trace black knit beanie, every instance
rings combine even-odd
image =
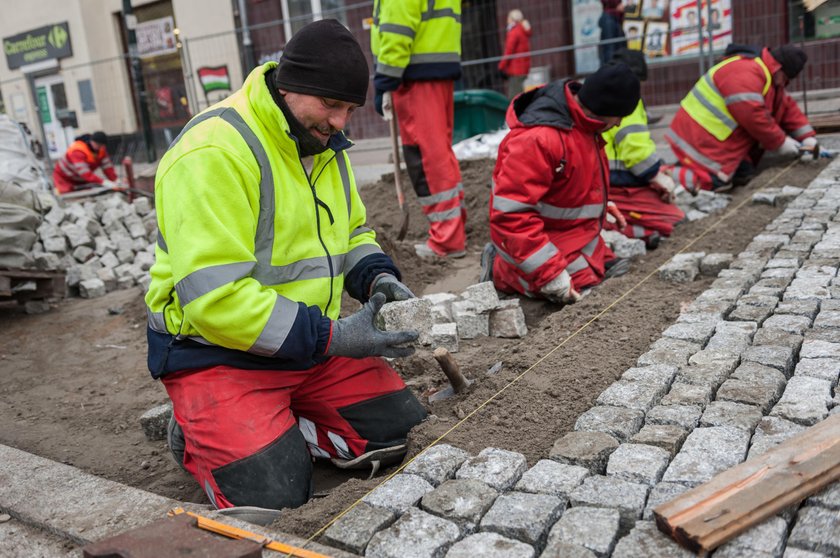
[[[598,71],[586,78],[577,95],[581,103],[594,114],[600,116],[627,116],[634,111],[640,99],[640,82],[632,70],[625,64],[603,65]]]
[[[91,140],[103,145],[107,144],[108,139],[106,134],[101,131],[96,131],[91,135]]]
[[[622,63],[627,65],[641,81],[647,81],[647,65],[644,54],[640,51],[626,48],[622,48],[615,51],[611,59],[607,64],[612,64]]]
[[[795,79],[804,67],[807,61],[807,54],[800,48],[796,46],[788,44],[775,48],[771,50],[771,55],[780,63],[785,74],[791,80]]]
[[[365,103],[369,79],[369,70],[365,57],[359,44],[354,37],[341,23],[334,19],[324,19],[307,25],[301,29],[287,42],[275,74],[275,87],[289,91],[328,98],[362,105]]]

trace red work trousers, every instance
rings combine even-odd
[[[408,81],[391,94],[399,125],[407,169],[419,202],[429,222],[429,236],[428,245],[439,255],[465,250],[466,240],[465,230],[466,212],[463,202],[464,195],[459,166],[451,146],[454,120],[454,83],[449,80]]]
[[[663,236],[669,236],[673,230],[674,225],[685,218],[684,212],[676,205],[662,201],[657,191],[647,187],[622,187],[610,186],[610,198],[617,206],[625,217],[628,225],[622,232],[626,237],[633,238],[646,239],[655,232],[659,232]]]
[[[380,358],[355,359],[335,357],[308,370],[248,370],[222,366],[177,373],[161,378],[173,403],[175,418],[183,431],[185,443],[183,466],[199,483],[217,508],[247,505],[276,509],[301,505],[311,496],[311,456],[351,459],[369,451],[404,443],[408,430],[425,417],[425,411],[394,370]]]

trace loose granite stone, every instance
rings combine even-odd
[[[447,554],[445,558],[474,558],[479,556],[485,558],[532,558],[536,555],[534,548],[527,544],[507,538],[495,533],[484,532],[471,535],[454,544]]]
[[[811,426],[827,417],[832,398],[831,393],[831,383],[826,380],[804,376],[795,376],[789,380],[781,398],[771,411],[771,415],[780,417],[805,426]]]
[[[446,480],[454,477],[455,471],[471,456],[467,452],[459,448],[446,444],[438,444],[429,448],[412,460],[404,469],[405,473],[414,474],[423,478],[433,486],[437,486]]]
[[[585,479],[582,485],[575,489],[570,495],[570,502],[573,507],[588,506],[603,508],[618,508],[621,516],[621,525],[623,530],[629,529],[637,518],[640,518],[643,511],[649,487],[642,484],[634,483],[611,477],[593,476]]]
[[[644,414],[642,410],[602,405],[598,405],[585,412],[576,420],[575,431],[602,432],[606,433],[621,441],[625,441],[634,434],[639,431],[644,421]]]
[[[515,490],[522,492],[548,494],[567,498],[569,493],[582,483],[584,479],[592,474],[587,468],[579,466],[569,465],[546,459],[539,461],[525,473],[516,485]]]
[[[671,387],[670,391],[661,400],[661,405],[693,405],[703,408],[710,402],[712,395],[712,386],[684,383],[674,383]]]
[[[453,523],[427,513],[413,507],[388,528],[375,534],[368,545],[365,556],[369,558],[443,558],[450,546],[460,538],[461,534],[459,527]]]
[[[751,459],[762,454],[791,437],[805,430],[805,427],[781,418],[772,416],[762,418],[758,425],[752,438],[748,458]]]
[[[589,507],[584,506],[568,509],[550,531],[548,547],[554,541],[581,546],[593,551],[598,558],[608,557],[613,550],[619,534],[620,515],[617,509]]]
[[[473,479],[455,479],[445,481],[433,491],[424,495],[420,504],[422,509],[432,514],[466,527],[468,531],[473,529],[492,505],[498,496],[498,492],[480,481]]]
[[[565,464],[579,466],[587,469],[593,474],[604,474],[608,457],[619,445],[618,441],[608,434],[599,432],[569,432],[560,439],[556,441],[549,455],[550,459]]]
[[[708,481],[717,474],[740,463],[745,458],[750,438],[749,432],[731,427],[708,427],[696,429],[690,433],[682,447],[669,466],[662,479],[667,482],[676,482],[691,486],[695,486]]]
[[[564,498],[543,494],[533,494],[517,492],[511,492],[499,496],[493,505],[483,518],[479,527],[481,531],[492,531],[506,537],[522,541],[540,548],[544,546],[550,528],[562,514],[568,502]]]
[[[679,405],[667,406],[659,405],[648,412],[645,418],[645,422],[649,424],[674,425],[678,426],[690,431],[695,428],[703,411],[699,407],[686,405]]]
[[[638,410],[643,412],[648,410],[658,403],[659,399],[665,394],[666,386],[636,382],[625,382],[619,381],[613,383],[606,389],[601,394],[595,402],[600,405],[608,405],[616,407],[623,407]]]
[[[625,371],[620,380],[628,382],[636,382],[660,385],[669,386],[672,382],[679,369],[678,367],[670,365],[654,365],[642,367],[633,367]]]
[[[671,458],[669,452],[661,448],[645,445],[628,443],[620,445],[611,455],[607,465],[607,476],[617,478],[631,482],[653,486],[660,480]]]
[[[639,432],[631,438],[631,442],[637,444],[644,444],[661,448],[668,452],[672,458],[679,450],[688,434],[687,430],[679,426],[654,424],[646,424]]]
[[[371,505],[387,509],[399,515],[416,505],[425,494],[433,490],[433,486],[419,476],[410,474],[399,474],[386,481],[372,492],[363,497],[363,501]]]
[[[671,501],[691,488],[680,483],[660,482],[652,489],[648,497],[645,509],[643,515],[643,519],[650,520],[654,518],[653,511],[658,505]]]
[[[727,426],[746,430],[752,434],[762,417],[762,413],[759,407],[750,405],[728,401],[713,401],[706,408],[700,420],[700,426],[704,427],[719,426]]]
[[[720,546],[715,552],[715,558],[738,558],[746,556],[765,555],[775,558],[781,558],[787,535],[787,524],[781,517],[771,517],[742,533]]]
[[[459,469],[456,474],[456,478],[461,479],[472,478],[481,481],[498,490],[506,490],[512,487],[520,478],[527,468],[527,461],[522,454],[501,449],[489,447],[483,450],[475,457],[468,459]]]
[[[375,533],[384,529],[396,520],[397,515],[393,512],[384,508],[371,506],[362,502],[355,506],[332,525],[327,530],[324,534],[324,541],[331,546],[357,554],[363,555],[366,547]]]

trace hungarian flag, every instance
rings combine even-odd
[[[198,76],[204,90],[205,94],[211,91],[222,90],[231,90],[231,83],[227,67],[227,65],[215,67],[202,67],[197,69]]]

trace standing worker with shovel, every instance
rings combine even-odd
[[[460,78],[461,0],[377,0],[374,5],[371,46],[376,68],[374,81],[376,110],[382,116],[392,105],[402,133],[403,152],[410,178],[423,211],[429,221],[429,238],[426,243],[415,245],[416,254],[425,258],[452,257],[457,258],[465,256],[466,235],[465,231],[466,213],[463,202],[464,196],[459,166],[451,147],[454,116],[454,81]]]

